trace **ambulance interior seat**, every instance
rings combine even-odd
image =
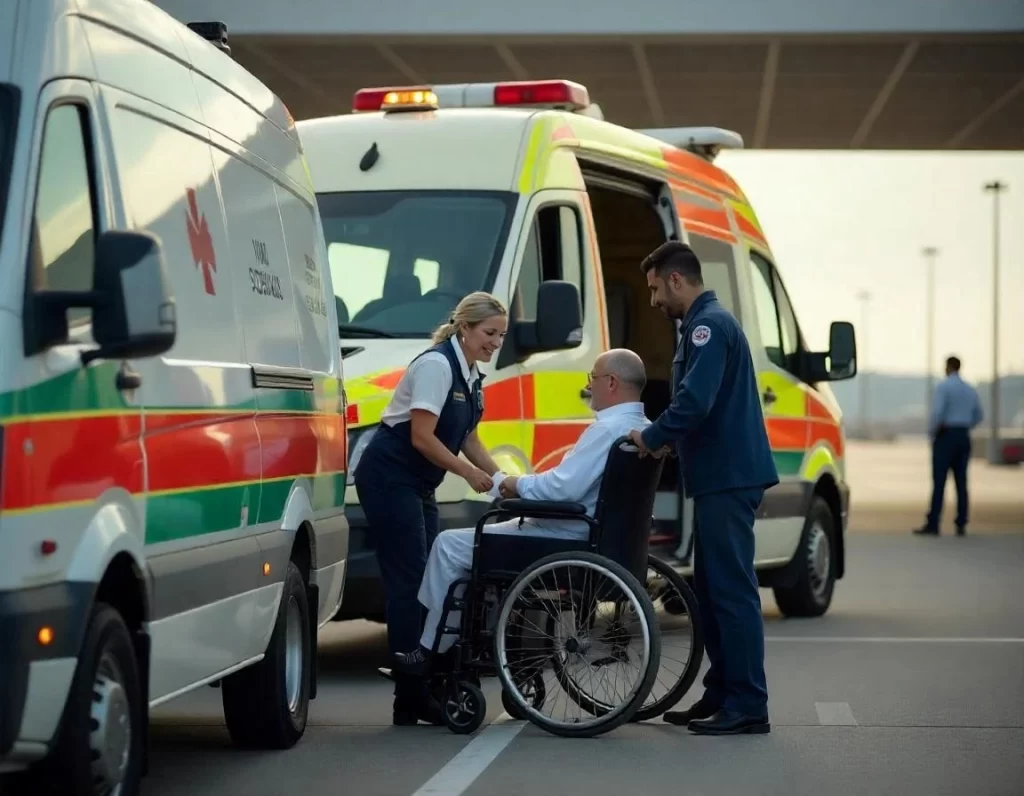
[[[626,284],[619,281],[610,280],[605,283],[606,306],[610,348],[629,348],[630,313],[630,287]]]
[[[422,288],[420,280],[414,273],[389,275],[385,281],[381,297],[370,301],[358,311],[353,319],[353,323],[359,323],[385,310],[420,299],[422,294]]]

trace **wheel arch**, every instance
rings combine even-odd
[[[833,522],[834,562],[836,570],[836,580],[841,579],[845,573],[845,535],[843,530],[841,500],[838,485],[833,475],[826,472],[819,477],[814,486],[812,495],[821,497],[828,506]]]

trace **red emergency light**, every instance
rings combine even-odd
[[[524,81],[500,83],[496,84],[494,90],[494,106],[522,106],[535,105],[556,106],[576,110],[588,107],[590,103],[587,88],[577,83],[566,80],[544,80],[540,81]]]
[[[433,110],[442,106],[454,108],[519,107],[544,107],[575,111],[583,110],[590,106],[589,94],[585,86],[568,80],[547,80],[430,86],[380,87],[359,89],[354,95],[352,108],[354,112]]]

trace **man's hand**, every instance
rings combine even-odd
[[[666,445],[656,450],[650,450],[645,444],[640,430],[635,429],[629,432],[629,439],[639,448],[639,455],[641,458],[650,455],[656,458],[661,458],[672,451],[670,447]]]
[[[514,476],[508,476],[499,484],[499,494],[504,498],[509,499],[518,497],[517,486],[518,477]]]

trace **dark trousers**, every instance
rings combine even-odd
[[[961,528],[967,525],[968,517],[968,496],[967,477],[968,465],[971,453],[971,442],[969,429],[956,427],[940,430],[933,441],[932,450],[932,469],[933,485],[930,509],[928,514],[926,527],[932,530],[938,530],[942,512],[947,475],[951,469],[956,489],[957,503],[956,525]]]
[[[754,567],[754,517],[763,495],[763,489],[743,489],[695,496],[694,585],[702,622],[710,668],[704,679],[705,699],[713,705],[749,715],[767,714],[767,690],[764,666],[764,636],[759,589]]]
[[[357,471],[356,490],[368,523],[368,533],[376,550],[386,597],[386,615],[389,649],[392,654],[416,651],[419,645],[425,614],[417,596],[424,573],[427,556],[439,531],[438,512],[433,490],[423,490],[394,482],[368,464],[365,458]]]

